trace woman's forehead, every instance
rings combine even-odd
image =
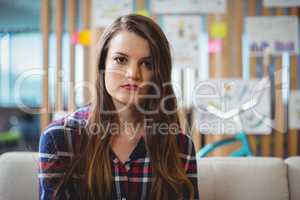
[[[109,54],[122,53],[127,55],[131,57],[138,57],[136,58],[149,57],[150,55],[150,47],[148,41],[134,33],[127,31],[120,31],[111,39],[108,52]]]

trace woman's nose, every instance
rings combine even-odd
[[[139,68],[137,64],[133,63],[134,64],[130,64],[127,68],[126,73],[126,78],[130,78],[136,80],[140,79],[141,77]]]

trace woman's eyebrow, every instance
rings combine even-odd
[[[141,59],[147,60],[151,60],[151,56],[147,56],[142,58]]]
[[[126,57],[130,57],[126,54],[121,52],[115,52],[115,54],[118,54]]]
[[[121,52],[115,52],[115,54],[118,54],[126,57],[130,57],[126,54]],[[143,57],[139,60],[146,60],[151,59],[151,56],[145,56],[147,57]]]

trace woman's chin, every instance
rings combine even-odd
[[[138,107],[139,101],[137,97],[135,97],[128,95],[121,95],[113,99],[117,101],[117,103],[123,105],[121,106],[134,107]]]

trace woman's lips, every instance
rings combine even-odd
[[[134,91],[138,89],[138,86],[137,85],[125,84],[127,85],[122,85],[121,87],[127,90],[129,90]]]

